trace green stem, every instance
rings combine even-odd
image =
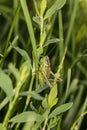
[[[29,104],[30,100],[30,96],[27,96],[26,103],[23,111],[27,111],[26,110]],[[31,92],[33,84],[34,79],[34,75],[32,75],[31,83],[30,84],[28,92]],[[18,129],[20,125],[20,123],[18,123],[15,128],[15,130],[19,130]]]
[[[63,39],[63,29],[62,16],[62,10],[60,10],[59,13],[59,38],[62,39]],[[63,40],[61,40],[59,44],[60,52],[60,63],[63,55],[64,49]]]
[[[7,127],[8,123],[9,120],[12,114],[13,109],[15,105],[19,95],[18,96],[19,93],[19,89],[15,96],[13,101],[11,103],[10,101],[9,108],[6,115],[4,120],[3,125]]]
[[[17,84],[15,88],[16,88],[16,90],[15,94],[14,99],[10,102],[8,111],[7,112],[3,122],[3,125],[7,127],[8,123],[9,120],[12,115],[14,108],[19,96],[19,92],[21,88],[21,79],[19,83],[18,81]]]
[[[29,104],[30,98],[30,96],[27,96],[26,105],[25,103],[24,112],[26,110]],[[31,92],[33,84],[34,79],[34,75],[33,74],[30,85],[28,92]]]
[[[46,118],[44,124],[43,129],[41,130],[46,130],[47,122],[48,122],[48,118]]]
[[[59,38],[62,39],[63,39],[63,29],[62,16],[62,10],[59,10]],[[60,54],[59,56],[60,60],[59,58],[60,63],[63,56],[64,51],[64,47],[63,40],[60,40],[59,47],[58,49],[61,50],[60,51],[59,55]],[[62,69],[60,73],[62,80],[64,78],[63,73],[64,75],[64,68],[63,70],[64,66],[63,68],[64,65],[62,63]],[[59,91],[60,95],[62,95],[63,89],[63,82],[62,82],[59,87],[60,88]],[[58,51],[57,49],[57,54],[58,52]]]
[[[60,115],[60,117],[58,118],[60,118],[57,126],[57,130],[61,130],[61,125],[62,119],[62,115]]]

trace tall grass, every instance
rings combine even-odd
[[[0,37],[0,123],[0,130],[10,130],[8,129],[16,130],[20,129],[21,130],[81,130],[87,128],[86,122],[87,114],[87,97],[86,99],[87,73],[86,67],[87,61],[86,59],[87,55],[87,44],[86,27],[87,27],[86,20],[87,22],[86,13],[87,11],[86,6],[87,2],[85,0],[81,1],[77,0],[74,1],[70,0],[54,0],[56,1],[48,0],[35,0],[31,1],[21,0],[20,1],[16,0],[11,1],[1,0],[0,3],[0,26],[1,30]],[[83,13],[82,17],[79,16]]]

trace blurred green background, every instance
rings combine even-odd
[[[71,127],[73,123],[80,115],[86,111],[87,111],[87,98],[86,100],[87,94],[87,0],[67,0],[65,5],[64,6],[61,11],[62,13],[62,20],[61,22],[63,30],[63,39],[62,43],[56,44],[52,44],[48,46],[44,49],[43,55],[48,55],[50,58],[52,70],[55,73],[63,55],[65,45],[66,47],[67,45],[67,54],[66,54],[63,66],[63,70],[61,74],[62,76],[63,81],[64,82],[59,85],[59,101],[60,105],[64,100],[67,102],[71,101],[74,103],[72,108],[66,113],[63,116],[62,126],[62,130],[69,130]],[[18,41],[14,44],[24,49],[27,53],[28,53],[32,61],[32,49],[31,42],[26,23],[21,6],[17,17],[15,15],[16,15],[16,11],[18,4],[19,0],[0,0],[0,63],[2,63],[2,58],[3,56],[6,44],[8,42],[8,44],[9,48],[10,44],[17,35],[18,37]],[[9,63],[12,62],[19,69],[22,62],[22,58],[15,50],[11,49],[13,50],[9,50],[6,56],[3,66],[4,69],[7,70]],[[33,2],[32,0],[27,0],[28,9],[29,9],[35,35],[37,46],[38,48],[39,39],[40,35],[40,31],[37,25],[33,20],[33,16],[37,15],[36,14]],[[51,37],[50,36],[59,38],[60,36],[60,32],[59,13],[55,13],[53,17],[53,19],[50,31],[47,36],[47,37]],[[67,79],[67,72],[70,67],[71,71],[71,76],[70,87],[67,98],[65,100],[64,98],[66,89]],[[80,121],[80,126],[79,130],[86,130],[87,128],[87,115],[85,115]],[[0,112],[0,122],[2,122],[4,117],[7,110],[7,106],[5,106]],[[9,33],[13,20],[16,17],[16,18],[12,32],[9,42],[8,41],[8,36],[9,38]],[[47,9],[49,9],[56,0],[48,0],[47,3]],[[4,99],[5,95],[1,89],[0,90],[0,103]],[[38,7],[39,8],[41,1],[42,0],[36,0]],[[12,77],[13,84],[15,82],[14,78]]]

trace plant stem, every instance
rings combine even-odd
[[[13,109],[15,105],[18,98],[18,92],[17,92],[13,101],[11,103],[10,101],[9,108],[6,115],[4,120],[3,125],[7,127],[8,123],[9,120],[12,114]]]
[[[46,129],[48,118],[46,118],[44,124],[43,129],[41,130],[46,130]]]
[[[8,110],[3,122],[3,125],[7,127],[8,123],[9,120],[12,115],[12,113],[14,109],[14,108],[19,96],[19,92],[21,88],[21,81],[19,82],[17,82],[16,90],[14,99],[12,99],[14,100],[10,102]]]
[[[29,104],[30,98],[30,96],[27,96],[26,105],[25,103],[24,112],[26,110]],[[31,92],[33,84],[34,79],[34,75],[33,74],[30,85],[28,92]]]
[[[26,110],[29,104],[30,100],[30,96],[27,96],[27,97],[24,109],[23,110],[23,111],[27,111]],[[32,88],[35,75],[32,75],[31,83],[30,84],[28,92],[31,92]],[[19,130],[18,129],[20,125],[20,123],[18,123],[15,128],[15,130]]]
[[[61,130],[61,125],[62,119],[62,115],[60,115],[59,120],[57,127],[57,130]]]
[[[62,14],[62,10],[59,10],[59,38],[62,39],[63,39],[63,27]],[[64,47],[63,40],[60,40],[59,47],[60,52],[59,55],[59,59],[60,57],[59,61],[61,62],[62,56],[63,58]],[[59,89],[60,87],[59,91],[60,95],[62,95],[63,89],[63,82],[61,83]],[[62,63],[62,69],[60,73],[62,79],[64,78],[63,74],[64,76],[64,71],[63,67],[64,69],[63,65]],[[57,52],[58,54],[58,49]]]
[[[59,10],[59,38],[62,39],[63,39],[63,29],[62,16],[62,10]],[[63,55],[64,49],[63,40],[60,40],[59,46],[60,50],[60,63]]]

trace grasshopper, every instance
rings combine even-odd
[[[62,81],[62,79],[61,78],[57,78],[53,72],[51,71],[51,67],[50,60],[48,56],[46,56],[40,59],[39,73],[39,81],[41,85],[45,84],[46,82],[48,86],[51,87],[52,87],[52,86],[49,80],[50,76],[53,75],[56,79],[58,81]]]

